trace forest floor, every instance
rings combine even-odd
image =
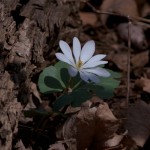
[[[24,1],[22,0],[8,1],[0,1],[0,74],[0,150],[8,150],[12,149],[21,150],[113,150],[150,150],[150,89],[150,35],[149,37],[150,29],[150,6],[149,1],[131,0],[124,1],[122,0],[103,0],[105,1],[92,0],[88,2],[83,0],[78,1],[74,0],[45,0],[41,1],[29,0]],[[104,99],[94,96],[79,107],[74,108],[70,107],[62,113],[57,113],[53,111],[53,103],[56,98],[55,94],[44,95],[40,91],[38,85],[39,76],[44,68],[54,64],[57,60],[55,56],[56,52],[60,51],[59,44],[60,40],[66,41],[71,47],[73,37],[78,37],[82,44],[90,40],[95,40],[96,50],[95,54],[106,54],[108,63],[105,67],[121,74],[120,83],[114,92],[112,97],[108,99]]]

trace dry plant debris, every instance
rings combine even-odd
[[[41,1],[33,0],[0,0],[0,113],[0,149],[5,150],[17,149],[20,150],[84,150],[133,150],[150,149],[150,144],[146,144],[150,136],[149,122],[150,110],[150,52],[150,28],[149,24],[150,12],[150,2],[145,0],[94,0],[78,0],[45,0]],[[107,67],[122,74],[120,86],[116,90],[113,97],[108,100],[101,100],[95,97],[84,103],[81,107],[64,109],[64,113],[57,113],[52,111],[53,103],[58,95],[53,94],[47,95],[40,94],[37,84],[38,78],[40,73],[43,69],[56,61],[55,53],[59,51],[58,44],[60,40],[64,40],[71,45],[72,37],[78,37],[82,43],[89,40],[96,40],[97,49],[96,54],[103,53],[109,55],[106,59],[108,62]],[[127,108],[125,104],[127,92],[127,80],[128,48],[127,44],[130,36],[131,40],[131,47],[130,51],[131,55],[130,86],[129,104]],[[130,30],[129,36],[128,16],[132,16]],[[105,12],[106,14],[99,13],[97,12]],[[149,19],[145,21],[144,17]]]

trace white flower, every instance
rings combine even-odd
[[[97,76],[108,77],[110,76],[110,73],[106,70],[98,66],[100,65],[108,63],[107,61],[102,61],[102,59],[107,55],[101,54],[100,54],[93,56],[93,55],[95,51],[95,43],[93,40],[86,42],[82,48],[81,50],[81,45],[79,40],[77,39],[79,38],[74,37],[73,40],[73,52],[71,49],[69,45],[64,41],[60,40],[59,45],[63,53],[56,53],[56,56],[59,60],[69,64],[70,65],[69,69],[69,73],[72,77],[76,76],[78,72],[79,72],[81,79],[87,82],[91,81],[97,83],[99,82],[99,77]]]

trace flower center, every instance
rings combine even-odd
[[[77,69],[81,69],[80,68],[83,64],[81,60],[80,59],[76,65]]]

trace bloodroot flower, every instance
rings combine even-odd
[[[109,77],[110,75],[110,73],[106,70],[100,67],[99,65],[105,64],[109,62],[105,61],[102,61],[102,59],[107,55],[101,54],[100,54],[93,56],[93,55],[95,51],[95,42],[92,40],[89,41],[85,43],[81,50],[81,45],[79,40],[77,39],[79,38],[74,37],[73,40],[73,52],[71,49],[69,45],[64,41],[60,40],[59,45],[63,53],[56,53],[57,60],[58,59],[70,65],[69,70],[68,68],[69,73],[72,77],[76,76],[78,72],[79,72],[81,79],[85,81],[86,82],[90,82],[99,83],[100,81],[99,76],[104,77]]]

